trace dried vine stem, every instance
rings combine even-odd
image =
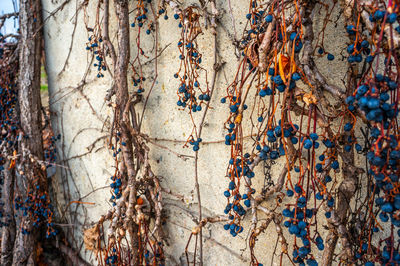
[[[129,108],[130,103],[129,101],[127,77],[127,71],[129,63],[130,40],[129,39],[129,25],[128,2],[127,0],[118,0],[114,2],[116,13],[118,20],[118,53],[114,67],[114,76],[116,92],[117,117],[122,118],[125,110]],[[133,155],[133,146],[132,137],[126,124],[130,121],[123,120],[120,126],[121,140],[127,144],[122,147],[122,152],[124,164],[127,170],[127,185],[129,192],[129,198],[126,216],[125,226],[129,230],[131,241],[130,239],[130,244],[132,252],[132,256],[136,262],[138,255],[138,251],[137,228],[132,219],[136,202],[137,191],[136,190],[136,173]]]
[[[268,25],[267,30],[263,37],[262,41],[258,49],[259,59],[259,70],[260,72],[264,72],[266,71],[268,66],[267,63],[267,52],[269,52],[272,36],[273,30],[275,27],[275,20],[274,20]]]
[[[345,94],[345,90],[335,85],[329,84],[328,83],[325,78],[318,69],[312,57],[314,51],[313,44],[314,37],[313,28],[313,21],[312,14],[316,7],[317,1],[305,1],[303,8],[301,13],[303,14],[302,21],[303,28],[304,34],[304,49],[303,54],[299,61],[300,61],[300,65],[307,77],[311,84],[317,89],[326,91],[338,98],[344,100]]]
[[[214,59],[212,76],[210,90],[210,100],[214,92],[217,74],[220,68],[220,65],[218,65],[217,42],[216,18],[218,15],[218,11],[215,5],[215,0],[211,1],[212,11],[211,24],[212,28],[213,42],[213,57]],[[199,222],[202,221],[202,212],[201,197],[200,188],[198,180],[199,180],[198,169],[198,159],[199,161],[198,151],[195,151],[194,167],[195,175],[195,187],[197,196],[199,216]],[[201,135],[205,120],[211,101],[207,101],[205,109],[199,125],[198,138],[201,138]],[[199,228],[199,242],[200,240],[199,249],[199,255],[200,259],[199,264],[202,266],[203,264],[203,242],[202,225]],[[196,258],[193,260],[196,261]]]
[[[111,43],[109,35],[109,0],[104,0],[104,14],[103,29],[103,33],[102,35],[103,39],[106,49],[105,51],[106,53],[110,53],[112,62],[116,64],[117,60],[115,49],[113,45]]]
[[[12,12],[14,13],[9,13],[1,15],[0,18],[0,28],[2,28],[7,18],[8,19],[14,17],[18,17],[19,13],[17,12]]]

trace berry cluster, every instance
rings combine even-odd
[[[397,114],[396,105],[389,102],[391,91],[397,90],[397,83],[389,78],[389,77],[378,74],[375,79],[375,81],[368,84],[364,84],[358,87],[356,92],[354,96],[350,96],[345,100],[348,105],[348,109],[353,112],[358,108],[362,110],[365,113],[366,119],[372,122],[382,122],[386,130],[392,120]]]
[[[145,52],[140,45],[141,45],[141,34],[144,30],[144,27],[146,27],[145,31],[146,35],[150,35],[155,29],[154,21],[150,19],[151,15],[151,8],[150,6],[152,1],[150,0],[142,1],[144,0],[138,0],[136,7],[136,12],[134,20],[131,24],[131,28],[138,27],[137,36],[137,54],[131,65],[132,72],[131,79],[134,87],[138,87],[136,92],[140,94],[145,91],[144,84],[143,84],[146,79],[143,74],[142,69],[142,65],[139,56],[143,56],[147,58],[147,56],[145,56]],[[153,19],[157,19],[160,15],[165,13],[165,9],[161,7],[158,12],[158,16],[154,14],[155,18]],[[165,15],[165,19],[169,19],[167,15]]]
[[[88,41],[86,45],[86,50],[92,52],[97,62],[93,64],[95,68],[96,67],[98,72],[97,77],[99,78],[104,77],[104,75],[101,71],[106,71],[107,68],[104,59],[104,55],[102,49],[102,43],[103,41],[101,37],[96,35],[93,29],[89,29],[89,32],[92,32],[92,34],[88,39]]]
[[[15,160],[8,160],[7,157],[17,155],[18,143],[18,135],[20,131],[20,127],[17,110],[18,100],[17,80],[18,66],[18,62],[12,61],[8,61],[14,52],[16,50],[11,47],[1,46],[6,42],[2,41],[0,43],[1,50],[0,65],[0,144],[4,147],[0,152],[0,195],[3,195],[3,189],[9,189],[4,187],[3,187],[6,175],[6,171],[13,171],[15,168]],[[6,202],[0,201],[0,227],[7,226],[11,223],[12,216],[4,210],[5,204],[12,205],[12,202]]]
[[[35,187],[36,192],[33,192],[33,190],[29,191],[27,196],[24,198],[17,196],[15,199],[15,211],[22,211],[22,216],[28,216],[33,223],[34,228],[39,228],[40,224],[45,224],[47,229],[46,234],[46,238],[49,238],[58,234],[58,230],[54,228],[54,224],[52,221],[53,212],[51,203],[47,193],[40,193],[41,189],[41,186],[37,184]],[[23,234],[27,234],[31,233],[30,229],[23,227],[21,229]]]
[[[45,128],[45,133],[43,139],[44,156],[45,160],[47,163],[47,168],[51,166],[51,164],[55,163],[57,159],[57,157],[56,142],[61,139],[61,135],[59,134],[56,136],[54,136],[52,131],[51,129],[47,130]]]
[[[2,55],[0,59],[0,132],[1,135],[0,143],[5,149],[0,151],[0,185],[4,185],[5,172],[15,172],[6,176],[11,175],[18,179],[22,177],[23,171],[17,171],[16,165],[20,157],[18,157],[18,142],[21,141],[20,136],[27,138],[21,135],[18,108],[18,89],[17,84],[18,62],[10,60],[14,51],[13,46],[4,46],[2,49]],[[38,166],[34,165],[35,169],[31,169],[35,175],[33,182],[26,183],[27,189],[26,195],[19,192],[17,181],[17,188],[12,195],[14,196],[13,202],[5,203],[14,207],[14,215],[17,216],[22,212],[22,216],[28,217],[34,228],[21,226],[22,234],[29,234],[32,230],[36,230],[43,225],[47,228],[46,238],[53,236],[58,233],[52,221],[53,212],[49,197],[47,193],[47,181],[42,172],[37,171]],[[44,150],[45,161],[47,165],[55,162],[56,158],[55,142],[57,138],[54,137],[52,131],[47,127],[43,130]],[[13,218],[10,213],[4,213],[4,202],[0,202],[0,226],[8,226]],[[5,189],[10,191],[10,187]]]
[[[165,16],[163,16],[165,20],[169,20],[167,19],[169,18],[166,12],[166,9],[162,7],[160,7],[158,11],[159,16],[163,15]]]
[[[114,175],[110,177],[110,178],[112,182],[110,183],[111,193],[112,194],[110,200],[111,201],[114,207],[116,204],[116,200],[118,200],[122,195],[122,190],[121,185],[122,187],[122,181],[120,173],[117,167]],[[115,142],[116,143],[111,145],[111,150],[113,151],[113,155],[116,165],[118,165],[118,155],[122,152],[121,148],[116,149],[116,147],[126,146],[125,142],[121,141],[121,134],[120,132],[116,132],[116,134],[114,138]]]
[[[114,266],[118,265],[119,260],[118,255],[116,248],[112,248],[111,252],[110,253],[112,254],[108,254],[108,255],[105,262],[106,262],[106,265]]]
[[[376,207],[380,208],[379,217],[380,221],[384,223],[390,220],[392,225],[396,227],[400,227],[400,196],[397,188],[399,184],[398,173],[398,167],[400,158],[399,137],[396,127],[396,121],[399,115],[397,101],[390,95],[394,95],[398,90],[398,84],[388,76],[377,74],[374,79],[370,79],[364,84],[360,85],[352,96],[347,97],[346,101],[348,108],[351,112],[362,111],[372,126],[370,130],[371,140],[370,148],[366,155],[366,158],[370,167],[368,174],[373,177],[374,183],[370,188],[374,194]],[[390,238],[385,241],[385,245],[382,250],[369,244],[367,241],[361,242],[361,248],[356,252],[357,259],[364,257],[368,257],[368,252],[372,250],[381,254],[379,261],[384,264],[389,263],[400,263],[400,257],[399,251]],[[372,232],[378,232],[380,227],[378,221],[370,220]],[[400,228],[398,232],[400,236]]]
[[[135,27],[136,25],[140,28],[143,28],[145,25],[149,20],[148,15],[149,15],[149,11],[146,5],[151,3],[151,0],[143,1],[144,0],[139,0],[137,4],[137,11],[135,17],[134,22],[131,23],[131,27]],[[149,35],[153,29],[153,24],[152,26],[151,20],[147,25],[146,34]],[[164,9],[159,10],[159,14],[163,14]]]
[[[196,39],[202,32],[199,19],[200,19],[200,15],[199,11],[196,7],[190,6],[182,11],[180,14],[175,14],[174,18],[180,21],[178,25],[181,30],[181,37],[177,44],[180,53],[179,57],[180,61],[180,67],[177,73],[174,74],[174,78],[179,79],[179,86],[177,91],[178,97],[177,106],[178,106],[184,109],[188,108],[190,114],[202,111],[202,105],[210,101],[210,91],[207,82],[207,74],[204,68],[201,67],[202,59],[202,55],[199,51]],[[193,150],[199,150],[199,145],[195,145],[194,140],[196,133],[189,135],[188,142],[193,145]],[[205,87],[200,83],[201,71],[205,72]]]
[[[110,184],[111,190],[112,188],[112,192],[111,201],[112,201],[114,206],[116,205],[115,200],[119,199],[122,195],[121,187],[122,183],[121,179],[119,176],[115,176],[115,175],[111,177],[112,183]]]
[[[224,196],[227,197],[228,201],[224,211],[225,214],[229,214],[230,223],[224,225],[224,230],[230,230],[230,235],[235,236],[243,231],[243,228],[240,223],[242,218],[246,213],[246,208],[251,207],[250,196],[256,192],[254,189],[246,193],[240,194],[239,190],[241,177],[246,176],[247,178],[251,178],[255,176],[254,172],[250,169],[251,161],[248,155],[243,156],[248,158],[242,161],[241,157],[239,156],[235,159],[231,158],[229,163],[228,174],[230,181],[228,186],[228,190],[224,191]]]

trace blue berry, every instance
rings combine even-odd
[[[301,79],[301,77],[299,73],[298,72],[294,72],[296,73],[293,73],[292,78],[294,81],[297,81]]]
[[[348,122],[350,123],[346,123],[344,127],[345,132],[346,131],[350,131],[353,127],[352,123]]]
[[[309,139],[305,139],[304,144],[305,145],[303,145],[305,149],[310,149],[313,145],[312,141]]]
[[[391,213],[393,211],[393,207],[390,203],[386,203],[381,206],[381,210],[384,212]]]
[[[383,19],[383,18],[385,14],[386,13],[380,10],[378,10],[374,13],[373,18],[377,20]]]
[[[318,135],[315,133],[311,133],[310,136],[310,138],[314,141],[318,140]]]

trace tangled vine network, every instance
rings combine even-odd
[[[369,266],[375,263],[395,265],[399,263],[400,256],[397,243],[399,222],[398,169],[399,161],[398,128],[398,36],[400,28],[396,25],[399,8],[398,1],[333,1],[333,6],[317,1],[276,1],[263,5],[255,1],[250,1],[247,30],[241,40],[242,59],[234,79],[227,89],[227,96],[220,100],[229,104],[230,114],[226,124],[226,144],[231,147],[231,156],[227,172],[230,183],[224,195],[229,199],[225,211],[230,221],[223,226],[233,237],[244,230],[240,223],[247,212],[251,211],[252,221],[249,241],[252,263],[259,263],[254,252],[257,236],[266,230],[270,223],[275,223],[282,249],[281,260],[284,255],[293,263],[317,265],[315,250],[323,251],[322,265],[331,262],[339,239],[343,245],[338,259],[345,264],[362,263]],[[329,61],[335,60],[335,56],[324,49],[325,26],[333,19],[332,10],[335,5],[340,5],[344,18],[348,41],[345,47],[348,66],[343,87],[330,84],[318,68],[314,58],[319,57]],[[262,161],[276,160],[284,157],[285,166],[273,187],[258,193],[251,187],[254,167]],[[252,150],[246,153],[243,149],[242,121],[245,117],[246,101],[251,90],[257,90],[258,94],[251,106],[251,116],[257,116],[253,123],[256,134]],[[313,18],[322,8],[327,11],[321,32],[315,35]],[[262,207],[260,203],[277,194],[276,207],[272,210]],[[323,223],[320,213],[324,214],[330,231],[324,241],[322,233]],[[257,220],[257,210],[267,214],[267,220],[260,224]],[[284,236],[281,223],[292,237],[292,246]],[[365,169],[357,164],[355,158],[361,156],[365,159]],[[357,134],[357,126],[361,124],[362,137]],[[242,194],[238,191],[242,183],[246,191]],[[360,195],[352,202],[353,197],[365,189]],[[341,103],[338,108],[334,107],[333,102]],[[283,197],[288,197],[288,202],[283,203]],[[338,173],[342,174],[341,182]]]
[[[155,69],[150,87],[145,89],[142,60],[149,57],[141,43],[142,36],[154,34],[156,46],[159,18],[168,19],[168,12],[172,12],[181,33],[177,45],[179,53],[180,69],[172,75],[178,80],[177,99],[178,109],[188,112],[193,123],[193,128],[185,146],[191,145],[195,154],[195,182],[199,205],[198,225],[192,230],[186,249],[188,265],[190,260],[187,250],[194,235],[195,243],[193,263],[203,264],[202,229],[207,223],[222,222],[224,228],[232,237],[249,230],[248,243],[251,255],[251,264],[260,265],[255,252],[258,237],[274,223],[281,249],[280,262],[287,261],[301,265],[318,265],[316,252],[323,252],[321,264],[328,265],[335,259],[344,264],[400,264],[398,239],[400,222],[399,166],[400,150],[398,126],[399,80],[399,60],[398,56],[400,28],[397,15],[400,10],[399,1],[369,1],[345,0],[328,3],[321,1],[249,1],[245,30],[240,38],[232,42],[241,53],[237,70],[220,103],[228,105],[229,115],[224,124],[226,129],[225,144],[230,147],[230,158],[227,169],[228,187],[223,193],[228,200],[223,216],[202,218],[201,201],[197,170],[198,152],[202,141],[201,132],[214,90],[216,74],[221,67],[215,47],[214,68],[208,71],[202,66],[202,58],[208,55],[200,51],[196,39],[205,30],[210,29],[216,38],[220,13],[214,0],[184,7],[174,1],[137,1],[133,23],[128,20],[128,1],[115,1],[118,23],[118,49],[109,41],[108,26],[108,0],[103,3],[104,15],[102,26],[99,17],[101,6],[99,2],[95,27],[86,26],[91,34],[86,48],[96,56],[98,77],[107,69],[106,56],[111,57],[114,73],[115,85],[109,99],[115,114],[109,145],[115,157],[115,173],[111,178],[113,208],[92,229],[97,235],[93,248],[101,265],[146,264],[160,265],[165,263],[166,256],[163,251],[162,210],[161,186],[158,178],[151,170],[146,143],[151,140],[140,131],[143,115],[138,116],[134,106],[145,96],[144,109],[157,78],[157,50],[153,51]],[[336,23],[333,10],[339,6],[348,39],[340,56],[348,63],[342,86],[331,84],[319,69],[315,59],[331,61],[340,59],[324,48],[327,24]],[[270,181],[260,192],[252,187],[252,179],[256,178],[255,167],[262,162],[269,167],[281,158],[284,166],[275,183]],[[242,122],[249,118],[252,126],[252,149],[245,150]],[[135,29],[136,56],[129,62],[129,25]],[[137,90],[128,94],[127,64],[132,70],[131,83]],[[315,30],[315,16],[325,13],[320,31]],[[106,239],[102,238],[103,222],[111,220]],[[196,112],[203,112],[202,121],[197,125],[192,115]],[[244,228],[242,222],[248,216],[251,220],[250,228]],[[268,208],[261,204],[275,197],[275,201]],[[338,255],[334,253],[339,240],[342,247]],[[116,94],[114,105],[111,101],[112,94]],[[206,81],[200,85],[200,76]],[[213,76],[208,82],[210,71]]]
[[[118,56],[108,37],[108,1],[104,0],[103,26],[99,21],[100,7],[99,3],[95,28],[87,27],[91,33],[87,47],[97,58],[98,77],[103,77],[102,70],[106,70],[106,56],[111,57],[114,70],[115,87],[111,94],[115,93],[115,114],[110,147],[114,152],[116,170],[111,179],[113,209],[99,221],[93,230],[98,230],[95,250],[101,264],[164,264],[161,190],[159,179],[151,170],[146,142],[150,141],[140,130],[143,116],[137,116],[135,106],[147,90],[144,109],[157,77],[157,50],[153,51],[155,70],[149,90],[144,88],[145,74],[142,70],[142,59],[147,57],[141,44],[144,34],[154,34],[156,46],[159,18],[168,19],[169,11],[177,21],[181,38],[177,40],[180,68],[173,76],[178,80],[177,105],[179,110],[187,110],[193,123],[193,128],[187,142],[195,153],[195,182],[199,205],[198,225],[192,230],[186,250],[195,235],[194,263],[202,264],[202,228],[208,223],[222,222],[224,228],[232,237],[249,230],[248,243],[251,255],[251,264],[260,265],[254,249],[259,236],[274,223],[281,249],[280,262],[287,261],[302,265],[318,265],[316,252],[323,252],[321,264],[327,265],[335,259],[344,264],[400,264],[398,239],[400,222],[399,166],[400,150],[398,126],[399,80],[399,65],[398,56],[400,28],[397,15],[400,10],[399,1],[377,1],[345,0],[328,3],[321,1],[249,1],[245,30],[240,38],[234,39],[233,43],[241,53],[238,67],[220,103],[228,105],[229,115],[224,124],[226,129],[225,144],[230,147],[230,157],[226,174],[228,186],[223,193],[228,200],[223,216],[202,218],[201,202],[197,171],[198,151],[202,142],[201,131],[214,90],[216,74],[221,67],[215,48],[213,69],[207,71],[202,65],[202,58],[209,55],[200,52],[196,39],[204,30],[210,29],[216,38],[220,13],[214,0],[184,7],[174,1],[137,1],[133,23],[128,20],[128,1],[115,1],[118,23]],[[341,11],[348,40],[343,46],[342,60],[347,60],[347,68],[342,86],[331,84],[319,69],[315,59],[331,61],[340,59],[324,48],[324,39],[330,33],[326,31],[328,23],[337,23],[333,10],[338,7]],[[281,158],[284,166],[275,183],[271,181],[260,192],[252,187],[252,179],[256,178],[255,167],[262,162],[269,167]],[[249,118],[252,126],[252,149],[245,150],[242,122]],[[129,52],[128,25],[135,29],[136,56],[129,62]],[[132,70],[132,85],[139,90],[129,94],[127,88],[127,71],[123,66],[129,64]],[[320,31],[315,30],[315,16],[325,13]],[[111,220],[106,242],[102,237],[103,222]],[[201,123],[197,125],[192,115],[196,112],[203,112]],[[250,228],[244,228],[242,222],[248,216],[251,220]],[[267,208],[262,203],[275,197],[274,203]],[[334,253],[339,240],[342,247],[338,255]],[[208,81],[208,72],[213,72],[212,80]],[[202,74],[206,84],[199,84]],[[186,251],[188,264],[191,259]]]
[[[160,22],[174,18],[179,38],[175,43],[180,67],[170,75],[176,87],[176,108],[192,122],[183,147],[191,147],[194,153],[194,182],[199,212],[185,249],[186,263],[203,265],[203,227],[215,222],[232,237],[247,233],[246,244],[250,253],[251,265],[263,265],[257,250],[270,248],[271,244],[260,241],[262,235],[274,230],[280,247],[279,264],[330,265],[334,262],[347,265],[400,265],[400,133],[398,128],[400,83],[400,0],[336,0],[328,1],[306,0],[248,0],[245,18],[233,17],[231,1],[201,0],[192,4],[169,0],[101,0],[86,0],[81,6],[88,35],[85,49],[93,59],[91,64],[100,80],[108,73],[113,79],[113,87],[107,92],[106,103],[114,111],[107,144],[114,159],[114,171],[110,178],[110,201],[113,205],[93,226],[84,231],[85,247],[94,254],[99,265],[167,265],[170,259],[165,248],[167,238],[164,226],[168,221],[163,204],[163,193],[182,198],[164,187],[159,176],[152,170],[149,143],[157,144],[141,130],[147,104],[157,83],[159,50]],[[61,229],[54,226],[53,213],[46,169],[56,162],[55,143],[60,136],[54,137],[45,114],[39,116],[40,132],[27,126],[19,76],[23,57],[16,56],[26,40],[14,36],[0,36],[0,98],[1,104],[0,185],[14,188],[5,190],[0,207],[2,253],[11,251],[4,243],[23,241],[23,236],[34,235],[42,228],[47,239],[55,237]],[[226,206],[219,216],[203,217],[198,173],[199,151],[203,145],[202,132],[211,103],[226,106],[227,119],[222,122],[229,159],[226,163],[226,189],[220,192],[226,199]],[[215,101],[216,77],[225,65],[217,48],[217,38],[222,29],[221,16],[231,16],[234,34],[230,34],[237,58],[237,66],[226,88],[222,88],[224,97]],[[329,69],[336,60],[345,64],[343,84],[334,84],[320,67],[322,63]],[[197,38],[209,30],[213,36],[212,55],[202,52]],[[339,31],[346,36],[338,49],[332,52],[324,42]],[[44,150],[34,150],[26,139],[40,133]],[[31,18],[33,37],[40,31],[40,16]],[[95,19],[89,20],[89,2],[96,2]],[[241,36],[236,33],[235,19],[246,25]],[[116,39],[110,37],[110,22],[116,20]],[[271,170],[274,164],[283,165],[276,177],[272,177]],[[255,189],[253,180],[263,178],[265,187]],[[0,27],[8,17],[18,17],[17,13],[0,17]],[[259,176],[256,166],[264,164],[264,176]],[[147,47],[145,38],[152,38],[154,47]],[[208,70],[203,61],[210,59],[212,68]],[[110,16],[110,3],[114,4],[115,16]],[[329,25],[335,25],[335,32],[327,30]],[[150,64],[154,69],[145,72]],[[250,137],[244,135],[251,130]]]

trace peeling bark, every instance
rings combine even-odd
[[[275,19],[273,22],[269,24],[266,32],[264,35],[264,36],[259,48],[259,70],[260,72],[264,72],[266,71],[268,66],[267,63],[267,53],[269,49],[271,42],[272,38],[272,34],[275,27]]]
[[[14,172],[7,169],[3,171],[4,175],[4,187],[9,189],[4,189],[3,192],[2,199],[4,203],[4,214],[7,226],[3,226],[2,230],[1,239],[1,250],[0,265],[12,265],[13,255],[12,257],[16,231],[14,216],[14,206],[13,202],[14,196],[14,183],[15,177]],[[9,161],[7,161],[5,165],[9,165]]]
[[[19,80],[19,93],[20,121],[23,132],[29,139],[26,144],[32,155],[37,156],[41,161],[43,158],[42,132],[41,127],[41,109],[40,88],[41,54],[42,33],[40,29],[42,22],[41,9],[41,5],[40,1],[26,0],[20,0],[20,9],[19,22],[21,34],[20,41],[20,48],[19,59],[20,63]]]
[[[41,122],[40,78],[42,33],[40,29],[42,24],[41,5],[41,1],[25,0],[20,0],[19,24],[20,26],[20,44],[19,59],[20,65],[18,85],[19,85],[19,92],[18,99],[20,111],[20,122],[23,135],[21,142],[21,157],[18,163],[17,169],[23,172],[18,177],[17,184],[20,192],[23,196],[27,194],[26,188],[27,184],[31,183],[37,174],[36,169],[40,171],[30,157],[32,155],[41,160],[43,159],[43,152]],[[19,222],[13,253],[13,265],[36,265],[36,244],[37,230],[33,230],[30,234],[22,234],[21,225],[30,230],[33,226],[28,217],[22,217]]]

